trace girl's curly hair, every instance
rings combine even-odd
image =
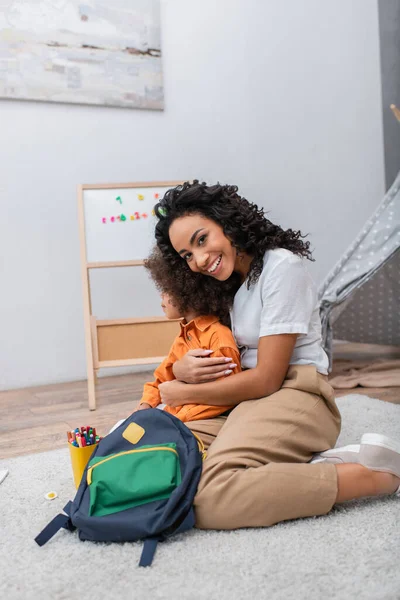
[[[181,259],[172,270],[159,249],[155,247],[150,255],[143,263],[160,292],[168,294],[173,300],[182,314],[193,311],[200,315],[216,315],[224,325],[230,326],[229,310],[232,306],[234,295],[241,284],[240,275],[236,274],[228,280],[222,283],[216,280],[191,271],[186,263]]]
[[[238,194],[238,187],[231,185],[224,185],[218,184],[209,186],[194,179],[193,183],[187,182],[167,191],[162,199],[154,208],[158,220],[155,230],[157,244],[169,266],[169,270],[173,273],[183,263],[182,259],[172,247],[169,236],[169,228],[174,220],[185,215],[199,214],[212,220],[221,226],[226,236],[237,249],[253,256],[248,276],[247,287],[257,281],[262,271],[264,254],[268,249],[285,248],[300,256],[313,260],[310,249],[310,241],[304,242],[302,232],[289,229],[285,230],[269,221],[264,215],[264,211]],[[206,276],[200,277],[205,280],[212,279]]]

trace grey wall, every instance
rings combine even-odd
[[[236,183],[244,195],[269,210],[269,218],[285,226],[309,231],[317,262],[310,265],[316,281],[320,281],[344,251],[373,210],[384,192],[378,14],[377,0],[339,0],[330,3],[317,0],[204,0],[197,2],[166,0],[162,1],[162,34],[166,111],[158,112],[0,100],[0,203],[0,255],[2,259],[0,278],[0,385],[2,389],[85,378],[85,360],[76,201],[76,184],[83,183],[159,180],[193,178]],[[158,301],[142,272],[97,272],[94,277],[94,312],[99,318],[159,314]]]
[[[380,38],[382,85],[382,102],[384,137],[386,188],[390,187],[400,169],[400,126],[390,109],[390,105],[394,104],[400,109],[400,0],[379,0],[379,16]]]

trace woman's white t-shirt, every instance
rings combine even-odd
[[[233,308],[231,312],[232,329],[241,353],[242,368],[254,368],[257,364],[257,348],[260,337],[281,334],[298,334],[296,344],[290,361],[290,365],[315,365],[319,373],[327,374],[329,362],[326,354],[322,347],[320,318],[316,287],[306,267],[306,260],[285,249],[275,249],[265,252],[263,270],[257,282],[248,289],[246,280],[235,295]]]

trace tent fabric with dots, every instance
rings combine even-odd
[[[400,173],[376,210],[352,244],[328,275],[319,290],[320,309],[323,342],[332,365],[332,338],[354,342],[390,345],[400,345]]]

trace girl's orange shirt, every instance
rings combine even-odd
[[[160,393],[158,387],[160,383],[175,380],[172,368],[174,363],[182,358],[189,350],[198,349],[206,349],[213,350],[212,357],[228,357],[237,365],[233,370],[233,374],[241,371],[240,360],[240,354],[231,331],[228,327],[220,323],[219,319],[214,316],[200,316],[186,324],[180,323],[181,330],[174,342],[168,355],[154,372],[155,381],[144,384],[143,394],[140,403],[146,403],[154,408],[161,404]],[[172,414],[184,422],[212,418],[220,415],[234,407],[230,405],[222,406],[214,406],[198,404],[186,404],[180,407],[171,407],[167,406],[163,409]],[[201,360],[207,360],[206,356]]]

